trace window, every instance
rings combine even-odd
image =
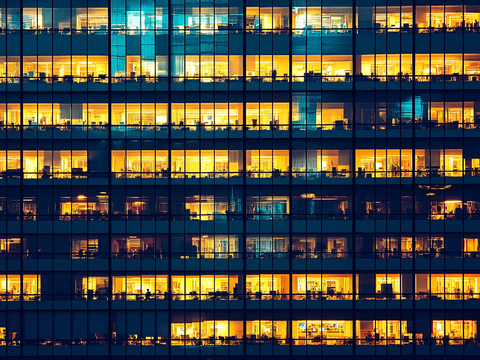
[[[186,276],[171,276],[171,284],[172,300],[238,300],[240,295],[238,280],[238,276],[233,276],[214,274],[216,275]]]
[[[368,178],[375,177],[412,177],[412,150],[405,149],[399,150],[390,149],[384,150],[380,150],[356,150],[356,159],[357,177],[364,177]]]
[[[376,274],[376,289],[377,299],[397,300],[402,298],[400,294],[402,293],[401,288],[401,280],[403,277],[403,275],[395,274]]]
[[[289,275],[269,274],[261,274],[259,275],[246,275],[246,292],[247,300],[289,300]]]
[[[479,257],[478,253],[480,252],[479,240],[478,238],[470,237],[466,237],[468,238],[464,238],[464,245],[463,247],[464,251],[464,255],[467,259],[469,257],[474,258]]]
[[[21,239],[16,237],[1,237],[0,240],[0,259],[5,258],[7,254],[11,254],[9,257],[13,258],[16,256],[12,254],[20,254],[21,250]]]
[[[276,320],[278,321],[266,320],[255,320],[251,321],[247,321],[246,324],[247,329],[246,330],[247,344],[259,344],[268,341],[275,340],[276,344],[280,345],[284,345],[288,344],[287,339],[289,338],[289,334],[286,321]]]
[[[479,284],[480,276],[473,274],[416,274],[416,298],[419,300],[425,299],[436,300],[467,300],[480,298],[480,286]]]
[[[396,345],[409,344],[413,338],[413,334],[408,331],[408,322],[404,320],[379,320],[375,321],[357,321],[356,325],[357,339],[357,345]]]
[[[109,286],[109,281],[108,277],[102,276],[75,276],[75,300],[82,300],[84,299],[89,300],[108,300]]]
[[[436,338],[435,344],[438,345],[448,344],[449,345],[463,345],[465,340],[474,339],[477,332],[477,321],[471,320],[434,320],[432,323],[432,337],[435,341]]]
[[[186,255],[190,258],[217,259],[242,258],[242,241],[239,241],[239,235],[223,235],[217,234],[215,235],[204,234],[200,235],[186,235],[185,244]]]
[[[248,130],[289,130],[289,103],[247,103],[246,108],[246,124]]]
[[[160,178],[167,177],[168,171],[168,151],[164,150],[112,150],[112,171],[116,178]]]
[[[289,55],[246,55],[246,60],[247,82],[289,82]]]
[[[112,284],[113,300],[125,300],[129,301],[142,300],[164,300],[168,298],[167,294],[169,290],[168,281],[168,277],[165,275],[143,275],[139,276],[112,276]]]
[[[172,346],[191,346],[224,345],[241,345],[241,340],[243,337],[243,325],[242,321],[210,320],[206,320],[201,322],[176,322],[171,324],[171,330]]]
[[[287,172],[289,171],[289,150],[247,150],[246,155],[247,156],[246,163],[247,177],[255,178],[259,177],[263,178],[280,177],[288,176]]]
[[[293,300],[353,300],[352,275],[333,274],[313,275],[315,274],[300,275],[294,274],[292,277],[292,284]]]
[[[301,321],[297,320],[292,322],[292,337],[294,341],[294,345],[352,345],[353,333],[353,325],[352,321],[336,320],[305,320]]]
[[[41,276],[39,275],[18,275],[11,274],[7,275],[0,275],[0,301],[19,301],[22,287],[23,287],[23,301],[37,301],[41,300],[40,296],[41,292],[41,280],[40,282]]]

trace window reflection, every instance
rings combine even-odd
[[[416,274],[416,299],[419,300],[427,299],[434,300],[463,300],[480,299],[480,276],[476,274]]]
[[[171,74],[174,78],[173,82],[194,82],[199,80],[203,83],[234,81],[242,80],[243,76],[243,57],[240,55],[178,55],[172,55],[172,72]],[[131,67],[134,71],[136,66],[135,58],[131,58]],[[130,75],[135,78],[136,72],[134,72]],[[127,66],[128,64],[128,56],[127,58]]]
[[[246,7],[246,28],[252,33],[260,34],[273,33],[283,34],[288,32],[280,31],[289,28],[289,11],[288,7]]]
[[[468,258],[469,257],[474,258],[479,257],[480,249],[479,239],[474,237],[465,237],[463,241],[463,245],[464,257]]]
[[[168,151],[164,150],[112,150],[112,172],[116,178],[159,178],[166,177],[168,172]]]
[[[94,196],[87,196],[82,194],[71,197],[61,197],[59,207],[59,220],[68,221],[74,220],[75,221],[100,220],[107,220],[109,205],[109,198],[105,191],[100,191]]]
[[[259,275],[246,275],[246,292],[247,300],[289,300],[289,275],[267,274],[261,274]]]
[[[246,124],[248,130],[288,130],[289,126],[289,103],[247,103],[246,110]]]

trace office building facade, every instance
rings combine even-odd
[[[0,358],[109,358],[168,357],[174,359],[304,359],[308,357],[427,359],[479,358],[480,284],[480,2],[473,0],[0,0]]]

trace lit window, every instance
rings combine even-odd
[[[370,321],[357,321],[356,325],[357,339],[357,345],[397,345],[408,344],[411,340],[413,334],[408,332],[407,321],[393,320],[384,320]]]
[[[206,320],[201,322],[172,322],[171,327],[171,346],[179,346],[234,345],[240,345],[239,340],[243,338],[243,321]]]
[[[246,275],[246,286],[247,300],[289,300],[289,275],[269,274],[262,274],[260,275]]]
[[[412,150],[407,149],[397,150],[389,149],[387,150],[356,150],[356,161],[357,177],[412,177]]]
[[[218,275],[203,275],[201,276],[172,276],[171,278],[172,300],[237,300],[239,297],[238,280],[238,276]]]
[[[353,339],[353,321],[335,320],[324,321],[318,320],[305,320],[301,321],[297,320],[292,322],[292,337],[294,340],[294,345],[349,345],[349,341]]]
[[[246,321],[246,335],[248,343],[259,343],[261,340],[274,339],[276,340],[278,344],[285,344],[287,340],[289,335],[287,332],[287,321],[258,320],[252,321]]]
[[[392,300],[397,299],[397,300],[402,298],[401,293],[401,280],[404,276],[397,274],[376,274],[376,289],[377,299],[381,299],[386,300],[384,299]]]
[[[437,320],[432,322],[432,335],[433,339],[438,339],[436,343],[438,345],[442,345],[444,340],[448,345],[461,345],[465,344],[463,340],[475,339],[477,332],[477,321],[473,320]]]
[[[163,300],[167,299],[168,288],[169,290],[168,281],[168,276],[164,275],[144,275],[140,276],[113,276],[112,281],[113,300],[128,300],[132,301],[141,300]]]
[[[292,290],[294,294],[294,300],[352,300],[352,275],[329,274],[319,275],[321,274],[315,275],[310,274],[306,275],[296,275],[292,275]]]
[[[40,284],[40,275],[14,275],[11,274],[7,275],[0,275],[0,301],[19,301],[22,287],[23,284],[23,301],[36,301],[40,300],[41,289]]]

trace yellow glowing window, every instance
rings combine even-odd
[[[85,277],[81,278],[81,283],[77,283],[77,295],[85,295],[89,294],[93,295],[98,296],[99,293],[106,293],[108,290],[108,277],[91,276],[89,277]]]
[[[475,252],[479,252],[480,250],[479,243],[479,239],[477,238],[464,238],[464,252],[466,253]]]
[[[339,344],[343,345],[345,343],[336,343],[336,340],[352,339],[353,335],[353,321],[335,320],[324,321],[318,320],[297,320],[292,322],[292,337],[294,340],[296,345],[305,345],[306,342],[309,345],[332,345]]]
[[[267,77],[271,79],[263,79],[268,81],[284,80],[288,81],[289,71],[289,57],[285,55],[247,55],[246,63],[247,76],[252,77]]]
[[[229,296],[235,293],[235,289],[238,285],[238,276],[218,275],[204,275],[200,276],[172,276],[171,279],[172,294],[174,294],[174,300],[190,300],[194,299],[209,300],[228,300]]]
[[[23,299],[27,301],[32,301],[39,300],[38,294],[39,296],[41,294],[40,275],[14,275],[11,274],[7,275],[0,275],[0,301],[12,300],[17,301],[20,299],[20,295],[23,283]]]
[[[463,300],[465,295],[468,298],[473,297],[478,298],[478,295],[480,287],[480,276],[467,274],[458,274],[436,275],[432,274],[427,281],[427,286],[428,290],[431,294],[443,299],[445,293],[445,299],[450,300]]]
[[[9,77],[20,77],[21,68],[20,61],[20,57],[18,56],[7,56],[6,71],[6,76]]]
[[[246,328],[247,326],[246,332],[247,338],[251,339],[270,338],[274,338],[280,340],[287,339],[287,321],[256,320],[253,321],[246,321]]]
[[[248,103],[246,111],[246,120],[250,130],[288,130],[289,118],[289,103]]]
[[[472,339],[476,336],[477,330],[477,321],[471,320],[437,320],[432,322],[432,334],[434,338],[441,338],[448,337],[450,342],[449,344],[462,344],[464,343],[457,340],[462,339]]]
[[[382,76],[395,76],[407,74],[412,74],[412,54],[389,54],[387,55],[361,55],[361,72],[363,75]]]
[[[282,299],[278,295],[285,295],[289,293],[289,280],[287,275],[269,274],[263,274],[259,275],[246,275],[246,290],[251,299],[262,300],[270,300],[274,299],[278,300]]]
[[[171,323],[171,329],[172,345],[175,346],[193,345],[198,346],[198,340],[204,340],[206,345],[212,345],[212,340],[218,340],[213,343],[216,345],[228,345],[229,341],[220,341],[229,337],[235,339],[239,339],[243,338],[243,324],[241,321],[211,320],[201,321],[203,322]],[[230,345],[236,345],[236,343],[230,343]]]
[[[401,276],[397,274],[398,275],[392,274],[376,274],[376,293],[381,296],[388,298],[396,294],[400,294],[401,285],[400,280],[401,282]]]
[[[2,154],[6,154],[6,170],[20,170],[21,168],[21,156],[20,151],[14,150],[10,150],[6,152],[4,150]]]
[[[108,9],[106,8],[89,7],[88,9],[82,8],[77,8],[76,17],[74,20],[74,25],[76,22],[76,30],[107,30],[108,26]]]
[[[165,299],[165,295],[168,291],[168,276],[164,275],[144,275],[140,276],[114,276],[112,279],[112,289],[114,296],[114,300],[141,300],[151,296],[157,299]]]
[[[127,104],[112,104],[112,124],[122,126],[128,125],[137,126],[142,125],[146,126],[163,125],[168,125],[167,104],[148,104],[150,103],[138,104],[129,103]]]
[[[329,77],[333,77],[338,76],[343,77],[348,75],[352,75],[352,68],[353,64],[351,55],[323,55],[322,58],[322,76]]]
[[[289,150],[247,150],[247,171],[254,173],[261,173],[284,172],[288,171],[289,167]]]
[[[90,103],[87,108],[88,118],[88,124],[91,125],[97,125],[95,126],[102,125],[106,125],[109,123],[108,110],[108,104],[94,104]]]
[[[6,122],[4,125],[14,126],[17,125],[21,125],[20,104],[13,104],[9,103],[5,106],[7,106],[6,117],[4,116],[4,120],[6,118]]]
[[[150,175],[144,174],[143,177],[151,177],[156,172],[164,172],[168,170],[168,151],[162,150],[114,150],[112,153],[112,172],[119,173],[127,172],[127,177],[136,177],[141,175],[136,175],[134,174],[143,173],[151,173]],[[118,178],[124,175],[118,174]]]
[[[400,345],[405,338],[412,339],[412,334],[407,332],[407,321],[393,320],[379,320],[375,321],[356,321],[356,327],[357,337],[359,345]]]
[[[445,23],[448,28],[461,28],[465,26],[463,14],[463,10],[464,10],[462,5],[449,5],[445,6]]]
[[[292,18],[293,28],[298,30],[299,29],[304,29],[308,30],[317,29],[321,29],[321,7],[316,7],[310,6],[306,8],[294,7],[292,13]],[[300,34],[303,32],[295,32]]]
[[[20,244],[21,244],[21,239],[19,238],[0,238],[0,253],[13,252],[18,252]]]
[[[390,149],[386,150],[356,150],[356,167],[360,173],[366,172],[368,174],[374,173],[372,174],[376,177],[388,177],[411,176],[412,164],[412,150],[406,149],[399,150]],[[370,177],[372,175],[366,175]]]

